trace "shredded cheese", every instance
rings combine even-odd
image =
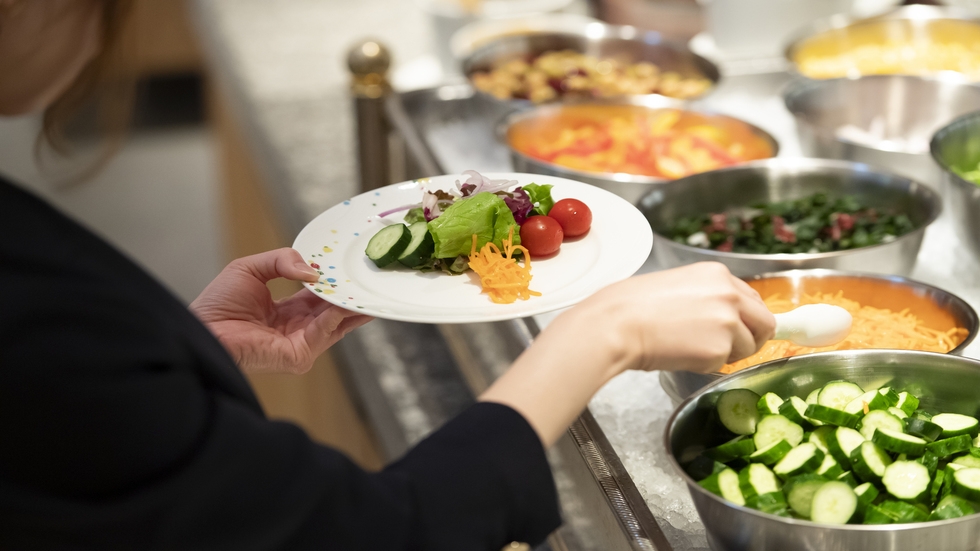
[[[514,303],[517,299],[527,300],[532,296],[541,296],[541,293],[528,289],[531,278],[531,256],[525,247],[513,245],[513,227],[511,227],[508,238],[502,242],[504,248],[503,252],[491,242],[487,243],[477,252],[477,235],[472,235],[472,245],[469,257],[469,267],[479,276],[483,292],[488,294],[493,303],[506,304]],[[516,250],[523,253],[524,261],[523,266],[512,256]]]
[[[773,360],[797,355],[834,350],[861,349],[898,349],[917,350],[947,353],[958,345],[968,336],[967,328],[953,327],[944,331],[925,327],[919,319],[907,309],[898,312],[864,305],[844,297],[843,292],[802,296],[800,301],[793,301],[776,294],[765,299],[766,306],[775,313],[786,312],[804,304],[826,303],[843,307],[851,313],[853,320],[851,331],[845,340],[835,345],[826,347],[804,347],[785,340],[773,340],[768,342],[754,355],[723,367],[721,373],[731,373],[755,365]]]

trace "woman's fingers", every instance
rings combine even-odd
[[[756,346],[752,353],[773,337],[775,330],[775,318],[763,301],[759,293],[744,281],[732,275],[733,284],[740,293],[739,307],[742,320],[753,336]]]
[[[314,358],[321,354],[334,344],[348,332],[372,320],[373,318],[332,305],[331,307],[322,312],[305,328],[303,336],[311,353]]]
[[[277,278],[284,278],[297,281],[316,281],[319,277],[319,273],[304,261],[300,253],[290,248],[282,248],[241,258],[231,264],[245,270],[264,283]]]

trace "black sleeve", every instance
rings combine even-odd
[[[74,398],[48,415],[40,411],[53,403],[29,392],[16,399],[8,383],[0,391],[0,459],[10,491],[0,490],[0,548],[62,549],[79,547],[105,549],[355,549],[498,550],[509,541],[539,542],[559,524],[556,496],[548,464],[536,434],[520,415],[505,405],[478,403],[415,447],[401,460],[378,473],[364,472],[339,452],[315,444],[295,425],[268,421],[235,400],[219,395],[206,396],[183,377],[131,377],[131,381],[79,388],[92,399]],[[64,420],[65,432],[45,430],[59,417]],[[33,426],[30,419],[40,413],[46,424]],[[116,431],[103,431],[100,422],[108,422]],[[62,439],[70,431],[79,431],[75,438]]]

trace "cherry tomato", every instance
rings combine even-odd
[[[521,244],[528,250],[532,257],[550,255],[558,251],[564,236],[561,225],[555,220],[547,216],[538,216],[529,217],[521,227],[520,234]]]
[[[588,232],[591,226],[592,218],[592,213],[588,206],[576,199],[562,199],[554,204],[548,214],[549,217],[554,218],[560,225],[566,237],[578,237]]]

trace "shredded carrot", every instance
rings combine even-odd
[[[480,278],[483,292],[488,294],[494,303],[506,304],[513,303],[518,299],[527,300],[532,296],[541,296],[541,293],[528,289],[531,278],[531,256],[525,247],[513,245],[513,234],[514,230],[512,226],[506,240],[502,242],[504,252],[491,242],[487,243],[477,252],[477,234],[472,235],[472,245],[469,257],[469,266]],[[524,260],[523,266],[513,257],[514,251],[522,251]]]
[[[755,354],[737,362],[724,366],[721,372],[730,373],[771,360],[823,351],[872,348],[918,350],[945,353],[959,345],[968,335],[968,330],[961,327],[953,327],[945,331],[926,327],[919,318],[905,309],[898,312],[864,305],[843,296],[843,292],[802,296],[801,300],[795,301],[775,295],[766,298],[765,303],[770,310],[777,313],[789,311],[803,304],[825,303],[840,306],[849,311],[853,318],[851,332],[845,340],[833,346],[815,348],[800,346],[786,340],[774,340],[767,343]]]

